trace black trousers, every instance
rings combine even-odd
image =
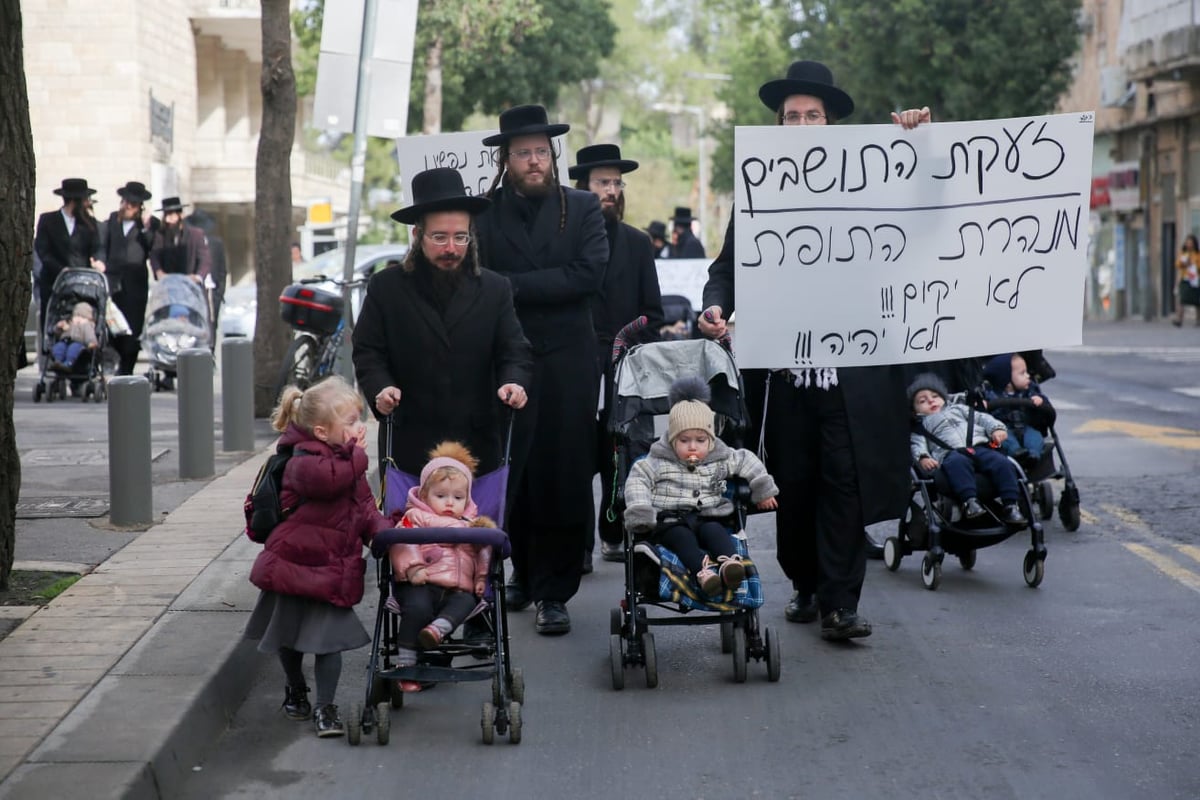
[[[784,375],[775,375],[770,383],[765,435],[767,466],[780,488],[776,515],[777,559],[795,589],[804,595],[815,594],[822,614],[838,609],[857,610],[866,570],[866,548],[860,491],[844,397],[839,386],[827,390],[814,387],[796,388]]]
[[[406,582],[396,582],[394,586],[396,598],[403,611],[397,631],[397,644],[408,649],[416,649],[417,636],[421,629],[440,617],[446,619],[457,629],[479,602],[473,593],[427,584],[416,586]]]
[[[736,553],[733,538],[724,525],[715,520],[703,520],[696,518],[665,527],[656,534],[657,541],[676,554],[687,569],[694,574],[702,568],[704,555],[712,556],[714,562],[718,556],[730,556]]]
[[[135,367],[140,349],[140,337],[135,335],[112,336],[111,343],[119,357],[117,375],[132,375]]]

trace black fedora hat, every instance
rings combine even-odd
[[[163,200],[163,206],[158,211],[163,213],[180,212],[190,204],[183,204],[178,196],[171,197],[168,197]]]
[[[78,178],[67,178],[62,180],[60,188],[53,190],[53,193],[61,196],[67,199],[88,197],[96,193],[96,189],[91,189],[88,185],[86,179]]]
[[[692,215],[692,210],[688,207],[676,207],[673,215],[670,220],[674,223],[690,223],[698,219]]]
[[[667,231],[665,223],[661,221],[655,220],[650,222],[645,232],[653,239],[661,239],[665,240],[667,237]]]
[[[148,191],[143,183],[134,181],[129,181],[126,185],[117,189],[117,194],[122,198],[131,203],[144,203],[152,198],[152,194]]]
[[[548,124],[547,111],[542,105],[521,105],[506,110],[500,114],[499,121],[500,132],[482,139],[485,146],[497,146],[515,137],[526,135],[545,134],[551,138],[564,134],[569,130],[570,126],[564,123]]]
[[[814,61],[795,61],[788,67],[786,78],[770,81],[762,85],[759,90],[759,96],[762,102],[773,111],[777,111],[787,97],[800,94],[818,97],[824,102],[826,109],[839,119],[847,118],[854,111],[854,102],[848,94],[834,85],[831,70],[824,64]]]
[[[587,176],[591,169],[599,167],[615,167],[622,173],[632,172],[638,168],[638,162],[622,158],[619,147],[614,144],[597,144],[581,148],[576,155],[576,164],[568,169],[569,177],[576,180]]]
[[[402,224],[416,224],[424,214],[442,211],[465,211],[472,215],[480,213],[491,204],[487,197],[467,195],[460,172],[456,168],[432,168],[415,174],[412,183],[412,194],[413,204],[392,213],[391,218]]]

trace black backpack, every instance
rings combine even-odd
[[[255,543],[265,543],[273,530],[293,512],[296,506],[284,508],[282,504],[282,484],[285,467],[293,455],[293,446],[282,447],[267,459],[260,469],[251,490],[244,503],[244,511],[246,522],[246,535]]]

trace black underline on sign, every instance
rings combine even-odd
[[[868,207],[862,206],[840,207],[809,207],[740,209],[740,213],[753,217],[762,214],[772,214],[802,212],[825,212],[829,211],[844,212],[860,211],[865,212],[906,212],[940,210],[985,206],[1076,197],[1083,196],[1079,191],[1062,193],[952,204],[902,207]]]

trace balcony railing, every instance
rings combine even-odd
[[[1122,16],[1118,44],[1125,65],[1132,77],[1143,79],[1161,77],[1179,79],[1184,71],[1193,71],[1200,68],[1200,0],[1126,0]]]

